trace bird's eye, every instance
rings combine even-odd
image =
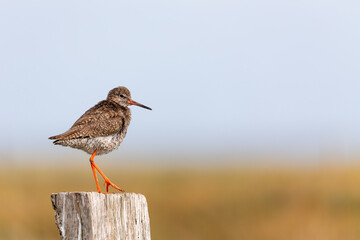
[[[124,98],[126,97],[122,94],[120,94],[121,99],[122,98]]]

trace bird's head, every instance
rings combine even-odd
[[[135,105],[149,110],[153,110],[152,109],[135,101],[131,99],[131,94],[129,90],[125,87],[118,87],[113,89],[108,93],[107,100],[110,100],[115,102],[122,106],[126,107],[130,105]]]

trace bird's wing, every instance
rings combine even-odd
[[[110,102],[106,101],[102,101],[84,113],[73,125],[69,130],[64,133],[48,138],[50,139],[63,140],[67,140],[77,138],[85,138],[90,137],[92,138],[100,136],[109,136],[121,131],[124,125],[124,117],[121,111],[119,111],[117,106]]]

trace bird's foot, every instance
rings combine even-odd
[[[116,189],[120,191],[121,192],[125,192],[125,191],[121,189],[110,181],[110,180],[106,178],[107,179],[103,179],[105,180],[104,184],[106,187],[106,191],[108,194],[109,188],[109,186],[111,186]]]
[[[106,194],[107,193],[103,192],[99,189],[98,188],[98,193]]]

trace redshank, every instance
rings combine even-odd
[[[131,112],[128,106],[131,105],[135,105],[152,111],[152,109],[131,99],[130,91],[124,87],[118,87],[113,89],[109,92],[106,100],[101,101],[93,107],[86,111],[73,125],[69,130],[61,134],[54,136],[48,138],[56,141],[52,142],[56,145],[68,146],[74,148],[79,149],[91,154],[90,161],[98,192],[102,194],[97,178],[96,169],[105,180],[106,190],[108,192],[109,185],[120,191],[123,191],[109,180],[94,162],[95,155],[106,154],[118,148],[126,135],[131,119]]]

